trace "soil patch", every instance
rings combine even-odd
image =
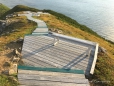
[[[23,42],[12,42],[8,43],[5,47],[4,45],[4,50],[2,51],[0,51],[0,73],[2,73],[4,71],[10,69],[8,67],[4,67],[4,64],[7,62],[11,63],[11,59],[12,59],[14,52],[13,54],[14,49],[17,49],[21,54],[21,50],[22,48]]]

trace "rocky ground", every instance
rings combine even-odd
[[[17,64],[19,63],[17,62],[13,61],[18,59],[19,61],[21,56],[22,55],[20,55],[22,47],[23,41],[23,39],[21,38],[19,39],[18,39],[14,41],[11,42],[5,46],[4,45],[4,50],[2,51],[0,51],[0,73],[7,73],[5,74],[9,73],[9,72],[12,67],[12,65],[16,63]],[[15,59],[16,57],[17,59]]]

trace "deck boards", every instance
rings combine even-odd
[[[33,31],[32,35],[27,35],[24,37],[24,41],[22,51],[22,60],[25,66],[33,67],[50,68],[70,69],[72,70],[75,69],[83,70],[85,74],[77,74],[52,72],[46,71],[47,72],[42,71],[26,70],[24,70],[18,69],[18,76],[19,82],[22,84],[19,86],[89,86],[89,83],[87,79],[85,79],[85,75],[93,74],[97,58],[98,46],[98,44],[94,42],[89,41],[71,37],[55,33],[49,32],[47,26],[45,22],[41,20],[32,18],[32,15],[36,13],[26,12],[23,15],[27,16],[28,19],[33,21],[37,23],[37,28]]]
[[[88,80],[84,78],[86,77],[82,74],[78,74],[66,73],[56,72],[42,71],[37,71],[27,70],[23,70],[19,69],[18,72],[19,72],[18,77],[18,81],[19,79],[20,83],[24,83],[21,85],[28,85],[32,86],[30,85],[45,86],[75,86],[79,85],[83,86],[83,85],[87,86],[85,85],[89,86]]]
[[[37,28],[32,32],[34,33],[38,33],[45,32],[43,33],[48,32],[48,28]]]
[[[45,22],[38,22],[38,27],[40,28],[43,27],[41,28],[46,28],[47,26]]]
[[[84,44],[71,43],[65,39],[66,40],[59,40],[59,43],[55,46],[53,46],[54,41],[54,37],[51,37],[47,35],[48,36],[34,36],[30,35],[32,36],[25,36],[22,52],[23,57],[23,61],[30,61],[32,57],[32,61],[34,62],[32,63],[36,62],[37,63],[33,65],[36,66],[34,67],[39,66],[41,65],[37,64],[38,62],[42,61],[41,66],[42,68],[42,65],[46,67],[55,67],[62,68],[81,69],[85,70],[85,73],[89,72],[90,70],[93,59],[94,51],[94,47],[90,45],[89,47],[87,46],[82,45]],[[91,51],[92,50],[90,54],[90,57],[87,57],[86,55],[90,47]],[[34,60],[35,60],[37,61],[33,61]]]
[[[56,72],[44,71],[39,71],[25,70],[20,69],[17,71],[21,74],[27,74],[40,75],[45,75],[57,77],[55,76],[59,77],[57,76],[70,77],[68,78],[73,77],[75,77],[73,78],[79,77],[84,79],[85,77],[85,75],[83,74],[75,74],[71,73],[73,74],[69,73],[65,73],[59,72],[60,73]]]
[[[20,83],[26,84],[28,86],[36,86],[34,85],[39,86],[89,86],[89,84],[81,84],[77,83],[79,84],[72,83],[68,83],[58,82],[54,82],[44,81],[30,80],[20,80]]]

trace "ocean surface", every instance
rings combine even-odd
[[[16,5],[21,4],[33,7],[40,9],[49,9],[65,14],[67,16],[72,17],[70,18],[74,19],[81,24],[85,25],[92,29],[92,30],[96,32],[103,37],[114,42],[114,0],[0,0],[0,3],[2,3],[6,5],[11,8],[15,6]]]

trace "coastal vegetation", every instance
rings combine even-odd
[[[35,22],[31,21],[28,22],[28,21],[25,16],[21,17],[11,18],[9,19],[16,20],[19,22],[15,22],[6,27],[5,28],[5,29],[1,37],[0,38],[0,42],[1,40],[0,45],[0,50],[3,50],[4,46],[8,43],[14,40],[15,40],[20,37],[24,37],[25,34],[31,34],[33,30],[34,30],[37,25]],[[12,32],[13,31],[15,32]]]
[[[7,46],[7,44],[11,43],[11,42],[16,40],[21,37],[24,37],[25,34],[31,34],[36,27],[37,25],[36,23],[32,21],[28,21],[26,17],[24,16],[20,17],[9,18],[13,20],[18,20],[18,22],[15,22],[6,27],[3,33],[1,34],[0,39],[0,52],[5,52],[5,46]],[[17,79],[15,75],[15,77],[11,75],[9,76],[8,74],[8,76],[1,74],[0,75],[0,86],[18,86],[18,81],[15,80]],[[2,69],[3,70],[4,68],[3,63],[4,65],[4,61],[1,62],[1,60],[0,61],[1,65],[0,63],[0,73]],[[4,59],[9,60],[11,59],[7,57],[5,57],[0,55],[0,59]],[[5,58],[2,58],[3,57]]]
[[[10,9],[6,6],[0,3],[0,17],[6,12]]]
[[[38,18],[43,20],[44,21],[45,21],[49,28],[51,30],[55,29],[56,30],[62,30],[63,34],[79,38],[92,41],[99,43],[99,46],[104,48],[105,50],[106,48],[106,52],[104,53],[100,52],[99,54],[98,52],[98,57],[95,70],[94,74],[90,80],[90,82],[93,82],[90,84],[94,84],[93,86],[97,85],[98,86],[113,86],[114,82],[114,76],[113,78],[114,70],[114,44],[109,42],[105,40],[101,37],[96,36],[95,34],[89,33],[80,29],[81,28],[77,28],[74,26],[65,21],[60,21],[63,19],[59,20],[58,17],[52,15],[48,16],[50,15],[42,15],[39,17],[35,17],[33,18]]]
[[[106,48],[106,52],[102,52],[98,53],[98,57],[97,61],[94,75],[90,79],[90,83],[98,86],[113,86],[114,82],[114,48],[114,44],[105,40],[96,33],[87,27],[83,25],[80,24],[74,20],[62,14],[49,10],[43,10],[43,12],[47,12],[51,14],[52,15],[42,15],[39,17],[33,17],[36,18],[40,19],[44,21],[45,21],[48,26],[49,29],[52,30],[60,30],[64,33],[61,33],[70,36],[79,38],[92,41],[99,43],[99,46],[104,48],[105,50]],[[5,30],[1,36],[0,39],[0,50],[2,51],[4,50],[4,46],[12,41],[13,41],[20,37],[24,37],[25,34],[31,34],[31,32],[35,29],[36,25],[37,24],[31,21],[28,21],[25,16],[17,17],[19,16],[10,19],[14,20],[18,19],[18,22],[13,23],[5,28]],[[25,11],[32,11],[37,12],[38,10],[34,8],[31,8],[26,6],[20,5],[18,5],[13,8],[5,13],[1,18],[5,17],[8,14],[16,12]],[[13,83],[11,79],[10,80],[7,76],[1,75],[0,76],[0,81],[3,81],[0,84],[0,86],[17,86],[17,84]],[[12,30],[15,30],[13,33]],[[7,33],[8,32],[10,33]]]
[[[6,15],[16,12],[25,11],[30,11],[37,12],[39,10],[37,9],[26,6],[22,5],[16,5],[16,6],[6,12],[0,17],[1,19],[5,17],[6,17]]]
[[[56,18],[64,22],[68,23],[68,24],[80,29],[87,32],[93,34],[91,35],[95,34],[93,35],[100,37],[98,34],[86,26],[84,25],[79,24],[76,20],[72,19],[71,18],[64,15],[60,13],[50,10],[43,10],[43,12],[47,12],[55,16],[56,16]]]
[[[11,79],[17,76],[11,77],[13,76],[0,75],[0,86],[17,86],[19,84],[13,79]]]

